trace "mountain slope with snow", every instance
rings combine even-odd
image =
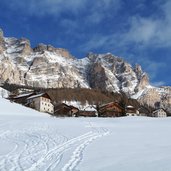
[[[13,38],[6,38],[1,34],[1,41],[0,45],[2,49],[0,53],[0,73],[2,82],[8,81],[10,83],[20,84],[29,86],[49,88],[51,87],[55,88],[60,87],[79,88],[96,88],[109,91],[118,92],[121,90],[129,94],[134,94],[138,91],[144,88],[149,84],[147,75],[142,70],[140,66],[138,65],[134,68],[129,64],[122,59],[118,57],[111,54],[95,54],[89,53],[86,58],[81,59],[77,59],[72,56],[67,50],[59,48],[55,48],[49,45],[40,44],[32,50],[29,40],[23,38],[19,39]]]
[[[29,40],[23,38],[19,39],[8,37],[8,38],[3,36],[3,32],[1,30],[0,37],[0,84],[5,82],[22,85],[35,87],[52,88],[92,88],[99,89],[103,91],[118,92],[122,91],[126,93],[128,97],[131,97],[136,99],[143,104],[146,104],[156,108],[155,104],[161,103],[159,107],[163,108],[171,114],[171,87],[163,87],[159,88],[150,86],[148,75],[142,70],[140,65],[132,66],[121,58],[113,55],[109,53],[105,54],[97,54],[89,53],[84,59],[75,59],[66,49],[56,48],[50,45],[39,44],[36,48],[31,48]]]

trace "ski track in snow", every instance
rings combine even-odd
[[[2,141],[13,144],[14,147],[4,155],[0,155],[0,171],[34,171],[32,170],[39,171],[54,171],[58,170],[65,171],[78,171],[78,167],[79,163],[83,160],[83,153],[87,146],[97,139],[107,135],[110,132],[106,129],[101,127],[95,127],[92,123],[88,123],[90,128],[90,131],[86,133],[76,137],[69,139],[63,135],[60,134],[57,130],[53,129],[46,125],[40,129],[40,124],[36,125],[36,124],[31,128],[24,130],[18,130],[17,132],[12,130],[0,131],[0,142]],[[67,159],[63,160],[64,156]]]

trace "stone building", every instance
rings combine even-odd
[[[154,111],[153,110],[152,117],[167,117],[167,113],[161,108],[159,109],[158,109]]]
[[[26,104],[27,106],[35,109],[41,112],[44,112],[52,114],[54,113],[54,106],[51,102],[51,99],[47,93],[42,93],[38,94],[31,96],[27,98],[27,104]]]

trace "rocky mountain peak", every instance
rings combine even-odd
[[[5,47],[4,38],[2,29],[0,27],[0,55],[2,53]]]
[[[43,52],[48,50],[48,45],[46,45],[42,43],[39,44],[34,48],[33,49],[34,52],[42,52],[43,54]]]
[[[119,57],[112,55],[114,54],[109,53],[103,54],[96,54],[91,52],[87,54],[88,59],[89,59],[93,62],[104,62],[102,61],[110,62],[114,62],[118,60],[118,61],[122,59],[121,58],[117,58]]]
[[[21,38],[20,40],[19,38],[19,46],[23,47],[22,48],[22,52],[20,52],[24,55],[30,55],[33,51],[31,47],[30,42],[29,40],[25,38]]]
[[[134,70],[136,74],[138,79],[140,80],[142,75],[143,75],[143,72],[141,66],[138,64],[137,63]]]
[[[39,44],[34,48],[33,49],[34,52],[44,53],[46,51],[54,53],[57,55],[68,58],[74,58],[69,52],[68,50],[61,48],[56,48],[51,45],[47,45],[40,43],[42,44]]]
[[[12,60],[10,63],[11,66],[13,62],[17,68],[19,74],[17,76],[18,80],[16,79],[14,83],[20,83],[25,84],[31,86],[42,86],[46,88],[53,87],[58,87],[64,85],[71,88],[77,87],[96,88],[106,91],[116,92],[123,91],[130,95],[131,95],[144,88],[148,83],[148,78],[142,71],[141,67],[137,65],[134,72],[133,67],[122,59],[109,53],[103,54],[99,54],[89,53],[86,58],[81,60],[73,58],[69,51],[65,49],[61,48],[56,48],[50,45],[40,44],[32,49],[28,40],[24,38],[19,39],[13,38],[5,38],[6,50],[2,49]],[[10,81],[10,76],[8,74],[7,76]],[[14,79],[13,78],[11,81],[12,83]]]
[[[140,65],[138,64],[136,64],[135,67],[135,72],[138,73],[142,73],[142,69]]]

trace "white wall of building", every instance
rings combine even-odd
[[[35,97],[37,98],[29,99],[28,102],[30,102],[32,107],[33,107],[37,110],[41,112],[54,113],[54,107],[50,100],[50,99],[43,97]]]

